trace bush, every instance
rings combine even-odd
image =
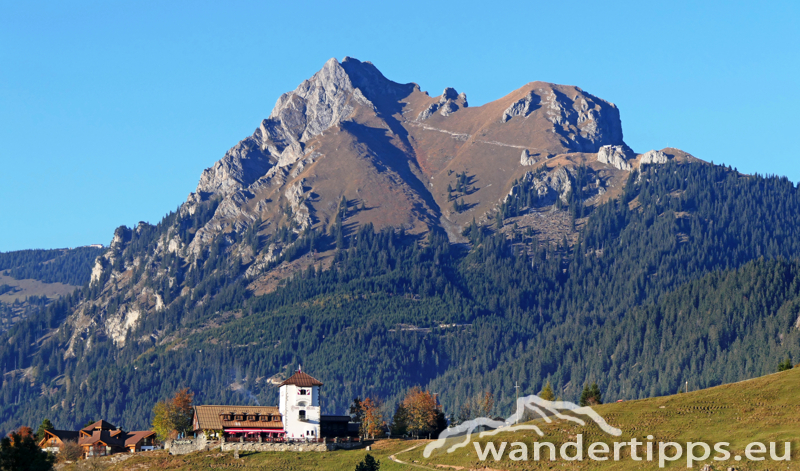
[[[785,360],[779,363],[777,371],[780,372],[789,370],[793,368],[792,362],[790,358],[787,357]]]
[[[82,455],[82,450],[76,441],[65,441],[60,450],[58,454],[57,458],[60,463],[67,462],[74,462],[80,459]]]

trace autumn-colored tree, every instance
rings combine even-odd
[[[472,419],[480,417],[490,417],[494,406],[494,399],[492,393],[488,392],[484,392],[483,394],[478,394],[472,398],[465,401],[460,407],[455,421],[460,424]]]
[[[157,402],[153,409],[153,417],[152,426],[157,436],[161,440],[165,440],[171,438],[175,438],[180,434],[190,430],[192,426],[193,413],[192,404],[194,394],[190,392],[188,388],[184,388],[176,393],[174,397],[170,400]]]
[[[183,433],[192,429],[193,411],[192,405],[193,401],[194,393],[189,390],[189,388],[183,388],[176,393],[172,401],[172,404],[174,408],[174,424],[175,428],[179,433]]]
[[[490,417],[492,411],[494,406],[494,400],[492,392],[486,392],[481,396],[476,397],[476,409],[478,416],[483,417]]]
[[[552,387],[550,382],[548,381],[538,396],[542,399],[549,401],[554,401],[555,399],[555,395]]]
[[[12,432],[6,437],[0,440],[0,470],[31,471],[44,471],[51,470],[55,457],[51,454],[45,452],[39,448],[34,439],[31,427],[21,427],[18,431]]]
[[[176,437],[177,433],[174,429],[171,417],[171,407],[168,401],[158,401],[153,408],[153,414],[152,427],[156,434],[158,439],[163,441],[167,439]]]
[[[406,411],[407,417],[407,431],[418,438],[421,434],[431,433],[436,427],[436,423],[438,408],[434,395],[428,391],[424,391],[419,387],[413,387],[406,395],[403,401],[403,405]]]
[[[12,432],[7,436],[12,439],[14,434],[19,435],[21,439],[30,438],[34,438],[33,431],[31,427],[25,426],[21,426],[16,432]]]
[[[382,405],[379,400],[367,397],[360,403],[361,409],[361,416],[360,435],[366,438],[371,437],[381,437],[384,433],[386,424],[381,411]]]

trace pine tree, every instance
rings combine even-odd
[[[380,467],[380,461],[373,458],[370,454],[366,454],[364,460],[356,465],[355,471],[379,471]]]
[[[350,415],[353,421],[357,423],[361,423],[363,419],[364,413],[364,409],[360,397],[355,397],[349,409]]]
[[[37,431],[36,436],[36,443],[40,442],[44,438],[46,430],[53,430],[54,426],[48,418],[44,418],[42,422]]]
[[[790,358],[788,356],[785,360],[779,363],[777,371],[780,372],[789,370],[793,368],[792,362]]]
[[[555,395],[552,387],[550,382],[548,381],[538,396],[542,399],[549,401],[554,401],[555,399]]]
[[[403,403],[399,403],[396,408],[395,414],[392,418],[391,430],[391,434],[397,436],[403,436],[407,433],[408,421],[408,416],[407,411]]]
[[[601,394],[598,386],[595,381],[591,386],[585,385],[580,398],[580,406],[589,406],[602,404]]]

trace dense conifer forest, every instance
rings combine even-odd
[[[98,247],[80,247],[73,249],[52,249],[48,250],[40,249],[28,250],[0,253],[0,271],[15,279],[33,279],[48,283],[54,283],[58,282],[77,286],[81,286],[89,279],[94,261],[104,250]]]
[[[177,257],[162,262],[181,284],[161,287],[169,307],[142,319],[124,349],[99,334],[78,345],[75,358],[63,358],[69,332],[56,329],[79,302],[99,295],[84,272],[80,290],[45,307],[11,329],[0,341],[0,367],[4,375],[0,395],[0,430],[51,419],[57,428],[72,428],[99,417],[131,429],[147,427],[153,403],[188,385],[199,403],[277,403],[277,390],[269,379],[299,366],[322,381],[324,413],[344,413],[354,397],[380,397],[391,410],[407,389],[417,384],[436,392],[447,413],[455,414],[463,401],[487,391],[495,394],[495,414],[509,414],[518,381],[524,394],[538,393],[549,380],[557,397],[577,402],[585,385],[596,381],[606,401],[675,393],[687,380],[692,390],[772,372],[784,357],[800,358],[800,221],[792,216],[800,213],[800,192],[785,178],[741,175],[729,168],[700,164],[669,164],[633,172],[620,198],[595,208],[579,205],[580,191],[554,210],[570,212],[580,232],[577,242],[556,244],[520,243],[496,231],[496,225],[467,227],[468,244],[455,245],[437,231],[419,239],[394,230],[376,231],[368,225],[346,233],[340,220],[327,232],[301,232],[289,260],[317,248],[338,248],[330,269],[309,268],[270,294],[255,297],[247,291],[241,262],[225,256],[220,240],[194,262],[199,269],[189,271]],[[162,223],[143,231],[130,230],[131,242],[117,260],[151,249],[165,228],[181,216],[172,212]],[[502,206],[496,218],[512,218],[536,204],[528,187],[519,188],[520,202]],[[189,283],[214,296],[203,304],[180,298],[180,285]],[[207,209],[182,222],[186,241],[217,204],[210,201]],[[265,244],[251,231],[241,236],[256,246]]]

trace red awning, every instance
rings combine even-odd
[[[271,433],[285,433],[285,430],[281,429],[258,429],[252,428],[254,429],[246,428],[229,428],[224,430],[225,432],[244,433],[258,433],[262,432]]]

